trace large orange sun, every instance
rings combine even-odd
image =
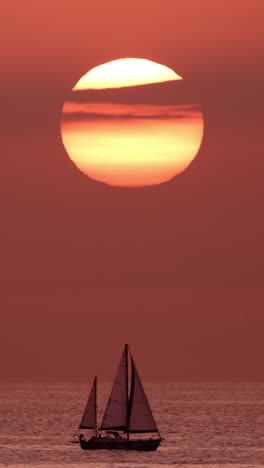
[[[115,186],[144,186],[158,184],[168,181],[185,169],[197,154],[202,139],[203,129],[203,119],[199,106],[192,103],[182,103],[181,90],[178,86],[183,79],[169,68],[146,59],[126,58],[109,62],[94,68],[87,73],[77,82],[63,108],[61,130],[64,145],[71,159],[80,170],[88,176],[98,181]]]

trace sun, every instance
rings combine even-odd
[[[141,58],[123,58],[100,65],[87,72],[75,85],[68,100],[64,104],[62,114],[61,130],[63,143],[70,158],[81,171],[92,179],[114,186],[147,186],[167,182],[185,169],[195,157],[201,143],[203,131],[203,118],[199,105],[187,102],[182,104],[179,85],[183,81],[182,77],[166,66]]]

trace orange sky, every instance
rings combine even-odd
[[[58,0],[10,1],[1,5],[0,25],[1,45],[1,135],[1,302],[0,352],[1,378],[76,378],[89,379],[96,373],[109,379],[124,342],[130,342],[143,377],[150,380],[168,379],[181,380],[232,380],[263,379],[263,265],[263,165],[263,12],[263,1],[224,0],[220,2],[187,0],[115,1]],[[76,169],[65,153],[60,136],[60,118],[63,105],[75,83],[90,68],[119,57],[142,57],[167,65],[180,75],[189,86],[191,102],[201,104],[205,121],[204,139],[199,154],[187,170],[169,183],[158,187],[131,189],[107,187],[89,179]],[[186,89],[182,87],[182,105],[186,103]],[[168,92],[162,104],[170,104]],[[89,359],[96,348],[96,359]]]

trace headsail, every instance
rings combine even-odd
[[[146,396],[141,382],[136,368],[133,360],[131,355],[132,371],[132,378],[130,394],[129,403],[129,416],[128,431],[129,433],[150,432],[159,432]]]
[[[95,431],[97,427],[97,423],[96,418],[97,420],[96,411],[96,391],[97,379],[95,376],[93,383],[83,415],[79,427],[79,429],[95,429]]]
[[[128,404],[128,380],[127,357],[127,346],[126,346],[123,353],[117,373],[108,402],[106,408],[100,428],[100,430],[112,429],[121,430],[126,430],[127,426]]]

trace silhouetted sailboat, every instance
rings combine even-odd
[[[85,440],[83,434],[80,434],[80,442],[81,448],[85,450],[104,449],[131,450],[152,451],[157,449],[161,441],[160,435],[141,382],[130,351],[127,344],[125,346],[120,363],[112,388],[100,427],[97,426],[97,378],[95,377],[79,428],[80,429],[90,429],[94,430],[94,434],[89,440]],[[130,435],[139,433],[153,433],[152,438],[147,438],[131,437]],[[131,363],[131,375],[130,392],[129,389],[128,361],[128,354],[130,355]],[[119,431],[123,431],[123,435],[119,435]],[[106,431],[102,435],[101,431]]]

